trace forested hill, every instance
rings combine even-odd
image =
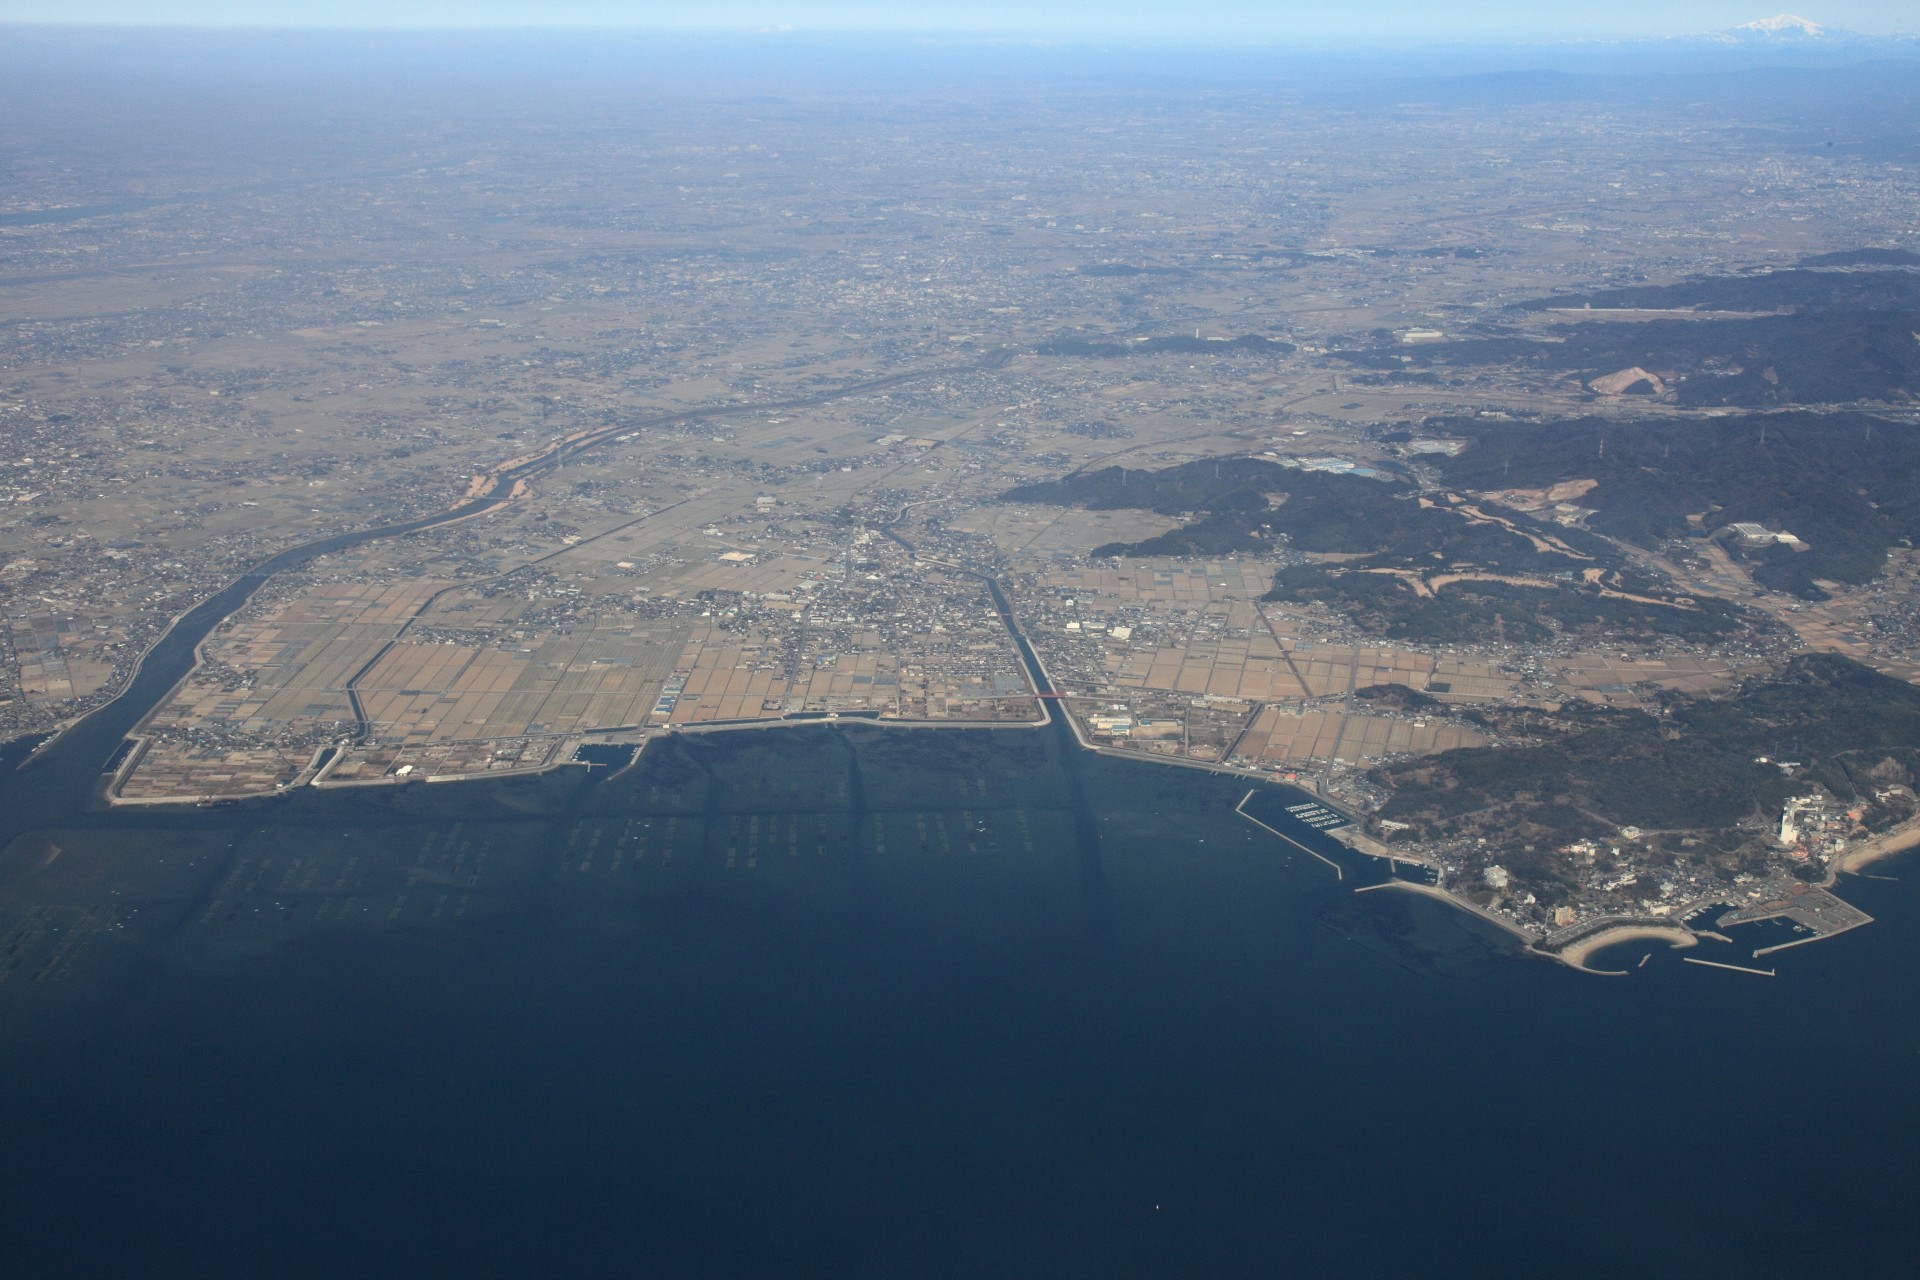
[[[1264,495],[1283,491],[1305,474],[1264,459],[1237,457],[1192,462],[1155,471],[1117,466],[1075,473],[1058,480],[1019,486],[1001,495],[1001,501],[1080,507],[1093,510],[1138,509],[1174,516],[1231,507],[1265,506]]]
[[[1437,463],[1449,484],[1470,490],[1534,489],[1586,478],[1599,483],[1578,502],[1599,512],[1588,522],[1595,530],[1645,547],[1688,533],[1690,515],[1704,515],[1703,530],[1710,533],[1736,522],[1752,522],[1793,533],[1811,547],[1802,553],[1778,546],[1756,552],[1756,580],[1774,588],[1817,597],[1814,578],[1860,584],[1880,572],[1890,547],[1920,537],[1920,429],[1862,414],[1789,413],[1705,419],[1700,421],[1582,419],[1534,425],[1468,420],[1446,422],[1443,429],[1471,440],[1467,450]]]
[[[1232,355],[1239,354],[1282,355],[1291,353],[1296,349],[1293,344],[1259,335],[1244,335],[1233,339],[1193,337],[1178,335],[1126,340],[1096,340],[1068,337],[1054,338],[1037,346],[1037,354],[1089,358],[1121,358],[1167,354]]]
[[[1588,633],[1612,638],[1721,637],[1747,629],[1749,620],[1725,604],[1681,598],[1665,583],[1634,571],[1620,561],[1617,548],[1590,533],[1543,524],[1517,511],[1483,510],[1450,497],[1424,498],[1402,481],[1285,468],[1256,458],[1193,462],[1159,471],[1103,470],[1010,490],[1004,500],[1112,509],[1125,507],[1196,518],[1145,542],[1099,546],[1094,556],[1154,557],[1223,555],[1271,549],[1282,536],[1293,551],[1359,557],[1339,563],[1299,563],[1280,568],[1268,599],[1324,603],[1347,614],[1361,629],[1390,638],[1449,644],[1487,639],[1543,641],[1557,634]]]
[[[1920,254],[1896,248],[1865,248],[1817,255],[1802,260],[1799,265],[1804,268],[1866,266],[1920,266]]]
[[[1634,286],[1537,298],[1520,305],[1531,310],[1585,307],[1619,309],[1694,309],[1712,311],[1835,310],[1920,310],[1920,273],[1903,270],[1816,270],[1796,268],[1778,271],[1699,277],[1672,284]],[[1858,253],[1833,256],[1841,259],[1858,258]]]
[[[1680,839],[1705,846],[1710,863],[1725,878],[1760,865],[1765,855],[1756,837],[1776,821],[1782,799],[1817,785],[1841,801],[1861,807],[1867,827],[1878,831],[1912,813],[1911,799],[1890,797],[1889,786],[1920,783],[1920,690],[1834,654],[1800,655],[1778,675],[1753,678],[1733,698],[1672,697],[1659,715],[1571,702],[1556,712],[1490,708],[1473,714],[1499,733],[1537,739],[1536,746],[1468,748],[1381,766],[1371,776],[1390,796],[1376,816],[1403,825],[1416,840],[1482,840],[1487,858],[1500,860],[1524,885],[1548,900],[1562,896],[1571,866],[1555,847],[1582,838],[1610,838],[1628,824],[1667,833],[1648,846],[1656,861],[1681,852]],[[1791,773],[1770,761],[1792,762]]]
[[[1636,389],[1685,406],[1757,407],[1914,400],[1920,391],[1920,271],[1902,269],[1913,255],[1897,250],[1858,250],[1811,259],[1803,267],[1553,295],[1520,303],[1518,311],[1573,313],[1543,332],[1495,331],[1454,341],[1412,345],[1390,342],[1346,353],[1341,357],[1364,367],[1394,371],[1495,366],[1575,375],[1582,383],[1628,370],[1643,370],[1659,379],[1659,387],[1643,381]],[[1731,313],[1684,318],[1654,315],[1581,318],[1588,307],[1598,312],[1678,312]]]
[[[1100,509],[1133,509],[1196,517],[1190,523],[1153,539],[1133,544],[1110,544],[1095,549],[1096,556],[1164,556],[1229,554],[1267,546],[1275,534],[1285,534],[1302,550],[1369,551],[1385,549],[1401,536],[1408,521],[1421,518],[1409,485],[1402,481],[1299,470],[1261,459],[1242,457],[1196,461],[1152,472],[1113,467],[1008,490],[1001,500]]]

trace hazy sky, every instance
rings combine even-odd
[[[1402,0],[851,0],[429,0],[0,0],[0,21],[311,27],[489,27],[508,26],[625,27],[684,30],[913,31],[993,32],[1085,38],[1150,36],[1208,40],[1531,39],[1578,36],[1669,35],[1718,30],[1778,12],[1766,0]],[[1920,5],[1914,0],[1822,0],[1798,12],[1815,22],[1867,32],[1920,30]]]

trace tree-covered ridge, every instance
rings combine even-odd
[[[1417,519],[1378,522],[1377,549],[1360,560],[1288,566],[1278,572],[1268,600],[1323,603],[1343,613],[1365,631],[1388,638],[1433,643],[1515,642],[1536,643],[1566,634],[1648,639],[1666,636],[1717,638],[1746,629],[1749,620],[1728,605],[1684,596],[1624,563],[1610,544],[1588,533],[1540,523],[1521,513],[1445,496],[1396,505],[1413,509]]]
[[[1599,320],[1566,323],[1546,335],[1508,333],[1412,347],[1389,341],[1344,356],[1365,367],[1396,370],[1499,365],[1575,374],[1584,382],[1626,370],[1641,369],[1661,379],[1659,392],[1680,405],[1739,407],[1911,400],[1920,392],[1920,272],[1899,269],[1853,270],[1797,268],[1549,296],[1520,304],[1522,310],[1679,310],[1758,313],[1738,318]],[[1862,250],[1809,261],[1892,266],[1912,257],[1893,250]],[[1635,390],[1647,394],[1655,389],[1643,381]]]
[[[1556,330],[1553,341],[1518,336],[1481,338],[1427,345],[1375,347],[1343,357],[1364,367],[1391,371],[1497,365],[1573,374],[1585,382],[1636,367],[1659,376],[1673,402],[1686,407],[1748,407],[1908,400],[1920,393],[1920,345],[1912,337],[1920,325],[1920,311],[1852,311],[1719,320],[1665,320],[1572,322]]]
[[[1920,273],[1901,270],[1871,271],[1790,269],[1699,277],[1664,285],[1639,285],[1547,296],[1521,304],[1524,309],[1580,308],[1691,309],[1714,311],[1767,311],[1787,309],[1806,311],[1864,310],[1899,311],[1920,310]],[[1842,259],[1857,259],[1862,250],[1837,256]]]
[[[1231,339],[1178,336],[1163,336],[1120,341],[1059,337],[1042,342],[1036,349],[1036,354],[1088,358],[1120,358],[1166,354],[1251,354],[1284,355],[1297,349],[1292,343],[1250,334]]]
[[[1449,483],[1470,490],[1540,488],[1583,478],[1599,482],[1578,501],[1598,511],[1588,522],[1600,532],[1646,547],[1689,532],[1688,516],[1702,516],[1706,532],[1745,521],[1792,533],[1810,547],[1805,552],[1778,545],[1754,551],[1756,581],[1778,589],[1818,598],[1815,578],[1860,584],[1881,571],[1889,548],[1920,536],[1920,433],[1911,426],[1859,414],[1794,413],[1720,418],[1701,421],[1581,419],[1537,425],[1466,420],[1445,423],[1445,429],[1470,440],[1469,448],[1437,464]]]
[[[1285,491],[1289,479],[1305,475],[1271,461],[1246,457],[1194,461],[1155,471],[1117,466],[1071,474],[1059,480],[1018,486],[1001,494],[1001,501],[1080,507],[1091,510],[1135,509],[1173,516],[1230,508],[1247,509],[1266,506],[1263,495]]]
[[[1785,798],[1818,787],[1859,810],[1868,829],[1881,829],[1908,815],[1913,806],[1889,791],[1920,779],[1920,689],[1833,654],[1796,657],[1780,675],[1751,679],[1732,698],[1672,697],[1658,715],[1572,703],[1558,712],[1488,709],[1470,714],[1498,734],[1536,738],[1532,746],[1467,748],[1377,767],[1370,777],[1390,794],[1373,818],[1384,830],[1422,841],[1486,841],[1486,855],[1538,889],[1564,882],[1572,869],[1561,849],[1571,841],[1608,838],[1629,825],[1656,834],[1651,846],[1677,852],[1683,839],[1709,850],[1716,869],[1727,876],[1755,866]]]
[[[1095,556],[1149,557],[1222,555],[1262,549],[1283,536],[1295,551],[1361,557],[1340,564],[1298,564],[1281,570],[1267,599],[1325,603],[1373,634],[1399,639],[1445,643],[1485,641],[1536,642],[1564,633],[1603,632],[1611,637],[1722,636],[1749,625],[1740,613],[1718,602],[1687,599],[1624,564],[1609,543],[1590,534],[1541,523],[1521,513],[1450,499],[1423,498],[1406,482],[1288,468],[1257,458],[1198,461],[1154,472],[1110,468],[1010,490],[1003,499],[1103,509],[1130,508],[1195,518],[1155,539],[1096,547]]]
[[[1556,583],[1516,582],[1464,574],[1420,592],[1406,577],[1385,574],[1362,565],[1302,565],[1280,570],[1266,600],[1322,603],[1342,613],[1365,632],[1386,638],[1428,644],[1539,643],[1564,635],[1616,642],[1646,642],[1666,637],[1716,641],[1752,629],[1754,621],[1725,602],[1674,597],[1653,585],[1613,573],[1596,585],[1577,580]]]
[[[1920,266],[1920,254],[1896,248],[1864,248],[1816,255],[1803,259],[1798,265],[1804,268],[1857,266]]]

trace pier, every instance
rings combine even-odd
[[[1808,886],[1789,893],[1785,897],[1725,912],[1715,921],[1718,928],[1773,919],[1786,919],[1806,930],[1806,936],[1758,949],[1752,953],[1755,958],[1790,947],[1831,937],[1873,922],[1872,917],[1822,888]]]
[[[1776,977],[1778,972],[1770,969],[1766,970],[1689,957],[1681,957],[1684,962],[1713,968],[1759,976]]]
[[[1340,865],[1247,813],[1243,807],[1258,791],[1254,789],[1250,789],[1236,806],[1234,813],[1298,849],[1308,854],[1334,870],[1337,879],[1344,880],[1344,872]],[[1317,808],[1320,806],[1295,806],[1293,808]]]

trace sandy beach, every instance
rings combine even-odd
[[[1533,946],[1538,940],[1535,935],[1510,921],[1467,900],[1437,887],[1404,880],[1392,879],[1357,890],[1362,892],[1383,889],[1395,889],[1419,894],[1445,902],[1454,907],[1472,914]]]
[[[1625,972],[1590,968],[1586,962],[1595,952],[1618,944],[1637,939],[1666,939],[1673,948],[1687,948],[1697,945],[1697,938],[1693,932],[1676,923],[1672,925],[1623,925],[1603,929],[1559,951],[1545,953],[1573,967],[1589,973],[1612,974]]]
[[[1920,819],[1915,819],[1894,828],[1848,852],[1837,861],[1835,869],[1840,872],[1857,873],[1867,866],[1920,846]]]

